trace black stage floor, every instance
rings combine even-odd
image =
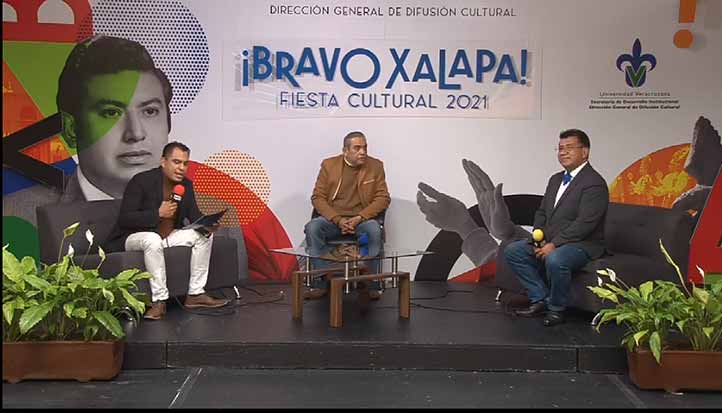
[[[494,300],[495,291],[477,284],[459,284],[439,282],[413,282],[411,320],[399,319],[396,290],[391,289],[363,315],[354,292],[344,299],[344,327],[335,329],[328,326],[328,299],[305,303],[303,321],[292,321],[288,285],[254,285],[240,291],[243,298],[232,312],[219,316],[192,314],[174,304],[163,322],[143,322],[136,328],[129,326],[124,369],[114,380],[80,383],[73,381],[25,381],[15,384],[2,383],[3,408],[284,408],[365,408],[463,407],[505,408],[524,407],[601,408],[694,407],[713,408],[722,406],[722,394],[709,392],[687,392],[679,396],[659,391],[641,391],[628,381],[624,354],[619,345],[621,329],[611,326],[598,335],[589,324],[592,314],[576,313],[566,324],[550,328],[541,325],[541,320],[517,318]],[[285,297],[276,303],[258,303],[276,298],[281,290]]]
[[[626,361],[620,343],[622,329],[615,326],[603,326],[601,335],[589,324],[593,313],[571,313],[566,324],[545,328],[540,320],[514,317],[509,306],[494,301],[496,290],[479,284],[435,282],[411,282],[411,319],[398,318],[397,289],[388,289],[379,301],[372,303],[364,313],[354,292],[344,296],[342,328],[329,327],[329,298],[304,302],[303,320],[296,321],[291,318],[290,286],[285,284],[267,285],[252,285],[240,290],[242,298],[234,310],[225,314],[210,315],[191,313],[177,305],[170,305],[165,320],[153,322],[143,322],[137,327],[129,326],[124,364],[124,370],[139,369],[203,367],[262,369],[394,369],[480,371],[591,373],[626,373]],[[282,290],[284,296],[276,302],[260,302],[278,297]]]
[[[228,369],[215,367],[187,367],[174,369],[124,370],[113,381],[81,383],[70,381],[25,381],[15,384],[2,383],[2,408],[420,408],[682,408],[718,408],[722,406],[722,394],[707,392],[689,392],[679,395],[656,391],[641,391],[630,383],[626,375],[569,373],[482,372],[423,370]]]

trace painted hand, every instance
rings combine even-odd
[[[425,216],[426,220],[437,228],[458,233],[464,239],[472,231],[478,227],[471,217],[465,205],[457,199],[438,191],[427,184],[420,182],[418,185],[419,190],[417,193],[417,203],[421,211]]]
[[[471,185],[475,192],[477,198],[480,214],[490,233],[499,240],[504,241],[518,236],[519,231],[526,232],[514,224],[511,220],[508,208],[503,198],[502,189],[502,182],[495,187],[488,175],[477,165],[472,161],[463,159],[462,164]]]

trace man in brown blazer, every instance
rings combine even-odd
[[[368,251],[361,251],[363,255],[378,256],[381,246],[381,226],[375,218],[390,205],[390,197],[385,178],[383,162],[367,155],[367,142],[364,134],[358,131],[347,134],[344,138],[342,154],[323,160],[311,199],[313,206],[319,215],[305,225],[306,243],[310,254],[317,257],[326,254],[332,249],[326,242],[342,235],[354,233],[362,245],[366,239]],[[312,289],[306,292],[305,297],[309,299],[319,298],[325,295],[328,289],[328,282],[316,279]],[[379,283],[373,283],[367,291],[372,299],[376,299],[380,296]],[[331,262],[313,258],[314,269],[328,266]],[[370,270],[377,273],[378,261],[370,261]]]

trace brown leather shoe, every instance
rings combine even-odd
[[[144,315],[144,318],[150,320],[161,320],[164,316],[166,312],[166,305],[165,301],[155,301],[157,302],[152,302],[150,307]]]
[[[307,300],[314,300],[319,299],[327,295],[328,291],[327,289],[319,288],[309,288],[303,292],[303,298]]]
[[[188,295],[185,300],[184,304],[186,308],[213,308],[222,307],[228,304],[230,300],[222,299],[217,299],[210,296],[204,293],[196,295]]]
[[[370,290],[369,293],[369,297],[371,301],[375,301],[379,300],[382,295],[383,292],[380,290]]]

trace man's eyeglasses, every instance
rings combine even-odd
[[[565,146],[563,147],[555,147],[555,152],[560,153],[567,153],[572,151],[572,150],[581,148],[584,146]]]

